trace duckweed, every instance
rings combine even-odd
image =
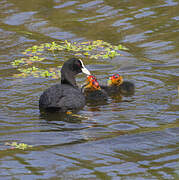
[[[13,143],[6,142],[5,145],[10,146],[11,146],[11,149],[19,149],[24,150],[28,148],[31,148],[32,146],[33,145],[28,145],[23,143],[19,143],[19,144],[16,142],[11,142]]]
[[[40,77],[48,77],[55,78],[55,79],[60,77],[60,70],[58,66],[58,68],[42,69],[40,63],[42,63],[42,61],[46,60],[45,55],[49,54],[49,51],[54,57],[56,52],[63,51],[63,53],[69,53],[79,58],[99,59],[110,59],[121,55],[119,51],[122,50],[129,50],[121,44],[117,45],[111,45],[110,43],[100,40],[92,41],[76,42],[72,42],[65,40],[65,41],[46,43],[41,44],[39,45],[35,45],[25,50],[22,54],[24,57],[21,58],[13,61],[11,64],[19,70],[22,73],[13,75],[16,77],[25,77],[29,76]]]

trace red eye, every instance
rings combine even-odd
[[[118,75],[120,74],[116,74],[112,76],[114,79],[121,77]]]
[[[90,75],[87,77],[91,80],[97,80],[95,76]]]
[[[81,62],[82,61],[78,60],[76,62],[75,60],[75,65],[81,68],[82,66]]]
[[[76,64],[81,68],[81,64],[80,63]]]
[[[111,77],[114,79],[116,79],[116,76],[114,75]]]

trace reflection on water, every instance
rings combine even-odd
[[[179,55],[178,43],[179,39],[178,34],[178,2],[174,0],[144,1],[104,1],[100,0],[94,1],[53,1],[47,0],[23,1],[1,0],[0,5],[0,17],[1,21],[0,34],[1,45],[0,50],[0,79],[1,83],[0,94],[0,129],[1,145],[0,176],[4,179],[12,178],[25,179],[118,179],[179,179],[179,159],[178,148],[179,142],[178,138],[179,132],[179,99],[178,95],[179,77],[179,68],[178,63]],[[98,78],[101,84],[105,84],[110,74],[119,73],[126,79],[134,82],[137,90],[133,96],[126,97],[110,98],[106,103],[97,105],[88,103],[85,108],[76,114],[63,115],[58,113],[40,113],[38,107],[38,99],[40,95],[46,88],[60,81],[44,78],[29,77],[25,78],[16,78],[12,75],[19,73],[17,69],[11,66],[10,62],[21,57],[21,52],[33,45],[56,40],[82,41],[101,39],[115,45],[120,43],[129,48],[129,52],[121,52],[122,56],[105,60],[84,59],[85,64]],[[24,151],[7,147],[4,143],[13,141],[34,146]],[[55,61],[52,57],[47,57],[49,64],[56,67],[59,61],[68,59],[68,53],[62,52]],[[80,74],[76,79],[81,86],[86,78]]]

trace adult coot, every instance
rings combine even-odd
[[[135,88],[134,84],[132,82],[126,81],[123,80],[123,77],[118,74],[114,74],[116,75],[111,76],[108,81],[108,85],[106,86],[101,86],[101,89],[105,90],[108,94],[108,95],[112,96],[119,95],[129,96],[134,94]]]
[[[39,102],[39,107],[40,109],[51,110],[57,110],[61,112],[65,112],[69,110],[74,111],[78,110],[84,107],[85,103],[85,98],[83,94],[76,84],[75,75],[82,72],[88,75],[90,75],[90,73],[85,67],[82,61],[76,58],[71,58],[64,63],[61,70],[61,83],[59,84],[54,85],[44,91],[40,97]]]
[[[82,89],[83,92],[85,96],[87,102],[97,103],[97,104],[105,101],[109,98],[108,97],[107,93],[103,90],[101,88],[95,76],[89,75],[86,80],[87,82],[88,83],[84,85]]]

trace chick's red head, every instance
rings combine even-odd
[[[94,76],[93,75],[89,75],[88,77],[87,75],[87,80],[88,82],[92,80],[97,81],[97,78]]]
[[[111,76],[108,81],[108,85],[117,85],[118,86],[122,84],[123,82],[123,77],[118,74],[115,74]]]
[[[86,80],[88,83],[86,87],[87,88],[91,89],[92,90],[100,90],[101,89],[99,84],[95,76],[89,75]]]

